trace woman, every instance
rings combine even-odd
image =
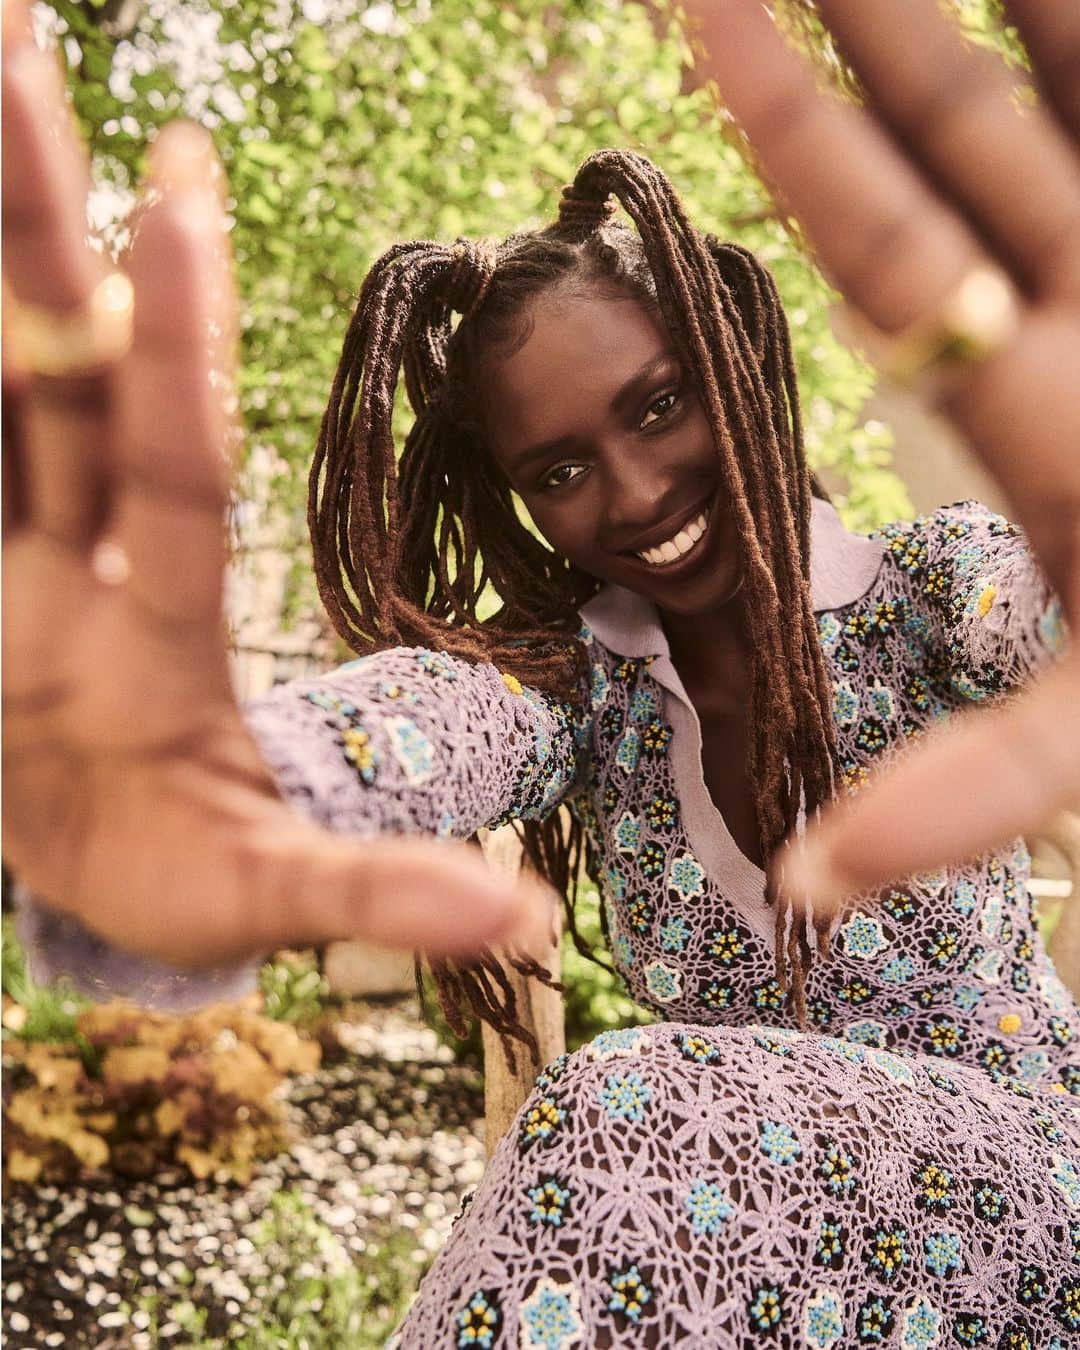
[[[846,535],[825,504],[811,502],[784,326],[768,276],[742,251],[697,237],[663,179],[639,158],[603,155],[582,167],[556,230],[498,251],[404,247],[383,260],[365,285],[321,437],[312,512],[321,585],[340,630],[385,644],[424,642],[441,651],[393,649],[322,681],[268,696],[248,716],[282,791],[327,823],[468,832],[504,811],[543,818],[569,794],[605,885],[612,952],[637,993],[677,1023],[605,1038],[546,1071],[401,1331],[405,1344],[604,1344],[633,1331],[647,1344],[740,1342],[755,1332],[833,1345],[842,1338],[1017,1343],[1075,1328],[1080,1291],[1071,1275],[1077,1131],[1067,1094],[1077,1081],[1067,1047],[1079,1028],[1018,902],[1025,863],[1016,851],[887,894],[883,912],[848,915],[830,956],[819,928],[765,901],[762,867],[799,816],[830,796],[834,774],[855,781],[885,746],[967,699],[996,693],[1029,666],[1054,629],[1053,605],[1014,531],[975,507],[952,510],[870,542]],[[388,421],[401,361],[419,417],[395,484]],[[443,968],[443,990],[487,1011],[485,975]],[[533,829],[534,855],[557,876],[567,858],[554,831]],[[557,553],[546,551],[513,520],[512,485]],[[584,605],[589,702],[579,696],[575,610]],[[488,625],[475,615],[485,573],[505,603]],[[606,222],[611,192],[628,208],[643,242]],[[801,1035],[783,1024],[804,1019],[847,1036]],[[449,309],[466,316],[449,342]]]
[[[583,165],[552,229],[494,246],[397,245],[368,275],[345,345],[311,480],[316,569],[328,611],[349,642],[388,648],[326,677],[280,688],[248,708],[248,721],[284,795],[333,829],[468,835],[503,818],[526,818],[534,859],[555,878],[569,875],[573,851],[551,813],[569,801],[604,896],[608,943],[628,988],[667,1020],[655,1029],[605,1034],[580,1054],[547,1067],[402,1331],[403,1344],[476,1343],[497,1329],[526,1344],[606,1344],[635,1326],[647,1345],[799,1329],[811,1345],[897,1326],[912,1345],[947,1327],[960,1337],[1080,1328],[1068,1218],[1077,1190],[1080,1015],[1047,960],[1029,907],[1022,845],[912,882],[846,915],[827,954],[825,934],[766,901],[763,862],[842,782],[856,787],[882,755],[966,703],[1007,692],[1061,641],[1058,609],[1017,530],[971,502],[868,539],[847,534],[806,473],[786,324],[769,276],[743,249],[698,237],[664,177],[637,155],[604,151]],[[485,964],[457,969],[439,964],[440,991],[452,1015],[470,1006],[511,1032]],[[418,416],[396,469],[389,415],[402,369]],[[639,233],[610,221],[612,196],[624,203]],[[516,519],[515,491],[551,550]],[[490,620],[476,612],[488,585],[502,603]],[[37,941],[61,960],[58,934]]]

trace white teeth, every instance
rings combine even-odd
[[[708,512],[706,511],[685,526],[671,539],[657,546],[641,552],[636,555],[651,565],[657,566],[672,562],[685,555],[704,535],[708,521]]]

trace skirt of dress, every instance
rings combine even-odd
[[[609,1033],[547,1067],[495,1154],[388,1347],[398,1350],[603,1347],[898,1346],[908,1350],[950,1345],[1062,1350],[1080,1343],[1080,1101],[971,1068],[784,1030],[663,1024]]]

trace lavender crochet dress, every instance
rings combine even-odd
[[[590,707],[584,718],[498,673],[425,651],[391,651],[266,696],[250,709],[251,724],[289,799],[333,828],[463,834],[512,815],[539,817],[564,800],[586,825],[614,960],[631,995],[664,1019],[649,1027],[607,1033],[544,1069],[391,1343],[398,1347],[481,1347],[846,1345],[1052,1347],[1080,1345],[1080,1015],[1043,950],[1026,890],[1029,862],[1023,845],[886,890],[837,922],[832,955],[812,968],[807,987],[811,1032],[800,1033],[772,974],[772,914],[762,901],[762,873],[739,852],[707,795],[701,769],[699,724],[671,662],[656,614],[642,599],[609,588],[583,610],[593,667]],[[830,507],[815,504],[812,590],[831,680],[843,779],[854,790],[877,761],[954,709],[1004,694],[1063,642],[1060,612],[1015,528],[970,502],[864,538],[844,533]],[[85,937],[51,919],[50,973],[86,958]]]

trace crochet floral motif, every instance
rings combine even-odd
[[[585,834],[589,873],[599,884],[613,956],[628,993],[662,1021],[609,1034],[545,1067],[397,1333],[401,1350],[440,1345],[568,1347],[641,1338],[657,1345],[715,1344],[721,1304],[732,1344],[1063,1347],[1075,1341],[1080,1313],[1080,1014],[1045,953],[1027,895],[1030,860],[1019,846],[867,895],[835,925],[829,957],[812,961],[806,984],[807,1030],[798,1035],[794,1002],[774,974],[774,915],[746,858],[723,865],[719,824],[702,821],[700,768],[692,738],[684,745],[669,661],[615,653],[585,630],[585,679],[569,701],[557,700],[486,664],[408,648],[376,653],[324,678],[273,690],[247,710],[252,733],[285,796],[322,826],[348,831],[469,835],[507,819],[544,819],[566,802]],[[970,502],[879,532],[880,564],[860,597],[816,616],[833,708],[839,778],[856,789],[883,760],[967,704],[1000,700],[1063,640],[1060,612],[1016,530]],[[103,949],[55,924],[40,947],[92,972]]]

